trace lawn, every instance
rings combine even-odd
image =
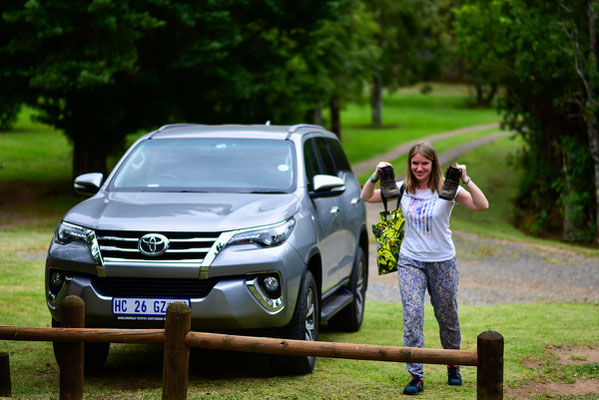
[[[72,194],[70,178],[71,147],[62,133],[28,121],[25,109],[16,131],[0,134],[0,159],[4,167],[0,172],[0,325],[49,326],[50,318],[44,299],[44,259],[55,227],[64,211],[83,198]],[[399,397],[409,377],[404,364],[319,358],[314,374],[298,377],[279,377],[271,370],[267,357],[211,351],[193,351],[191,360],[189,399],[226,399],[314,399],[389,399]],[[565,382],[578,378],[599,376],[599,363],[590,363],[586,368],[559,364],[547,347],[569,345],[599,345],[599,308],[597,304],[570,304],[550,303],[460,307],[464,349],[475,349],[477,335],[486,330],[496,330],[505,336],[505,387],[521,386],[529,381],[550,379]],[[384,130],[368,130],[369,110],[366,105],[349,105],[343,114],[343,142],[352,162],[366,159],[401,143],[432,134],[467,126],[497,121],[494,110],[466,108],[463,87],[435,85],[431,93],[423,95],[416,89],[406,89],[385,98]],[[522,144],[507,137],[463,155],[459,161],[467,164],[473,180],[485,190],[491,205],[490,211],[480,214],[461,212],[457,206],[452,221],[452,228],[515,241],[538,241],[517,231],[510,223],[512,204],[521,171],[509,161]],[[101,399],[128,398],[135,399],[161,398],[161,347],[142,345],[113,345],[106,367],[101,373],[87,377],[85,383],[86,398]],[[31,399],[58,398],[58,368],[53,357],[51,344],[43,342],[0,341],[0,350],[10,354],[14,398]],[[324,328],[319,339],[327,341],[390,345],[402,345],[402,317],[400,304],[367,301],[363,330],[352,334],[339,333]],[[446,386],[445,366],[427,364],[425,390],[419,397],[423,399],[471,399],[475,397],[476,368],[463,367],[464,386],[456,388]],[[428,348],[440,348],[437,326],[430,305],[426,308],[425,331]],[[486,130],[440,141],[434,146],[441,152],[491,132]],[[526,367],[523,361],[539,364],[537,369]],[[405,166],[405,159],[393,160],[394,165]],[[549,241],[539,241],[546,245],[560,245]]]
[[[342,124],[341,138],[349,159],[351,163],[359,162],[385,152],[398,145],[427,136],[464,127],[499,122],[499,117],[494,109],[468,108],[464,86],[434,84],[431,92],[424,94],[413,88],[407,88],[385,96],[383,111],[383,128],[374,130],[370,126],[370,109],[369,104],[366,100],[360,104],[351,104],[347,105],[341,116]]]
[[[197,350],[192,352],[189,383],[189,399],[261,399],[270,398],[311,399],[315,398],[386,399],[398,398],[409,377],[404,364],[320,358],[312,375],[293,377],[277,377],[265,356]],[[491,306],[464,306],[460,307],[463,341],[463,349],[475,350],[477,334],[487,330],[494,330],[503,334],[505,339],[505,387],[521,386],[532,380],[541,380],[550,375],[553,380],[571,382],[575,373],[580,378],[597,376],[597,362],[584,370],[557,363],[547,346],[580,345],[597,345],[599,341],[599,310],[597,304],[511,304]],[[6,325],[49,326],[49,317],[44,303],[43,288],[43,254],[51,232],[40,232],[34,235],[27,231],[19,232],[0,232],[0,323]],[[85,391],[87,398],[100,399],[126,398],[135,399],[156,399],[161,397],[161,369],[162,349],[157,345],[114,345],[104,370],[86,378]],[[10,353],[14,398],[45,399],[58,397],[58,369],[54,361],[51,343],[37,342],[0,341],[0,351]],[[367,301],[364,326],[359,332],[350,334],[323,329],[320,339],[327,341],[389,345],[402,345],[401,304]],[[447,386],[444,365],[426,365],[426,387],[419,399],[471,399],[475,397],[476,368],[463,366],[464,386],[457,388]],[[431,308],[426,306],[425,334],[428,348],[440,348],[437,325]],[[522,365],[523,360],[536,363],[540,366],[537,370]]]

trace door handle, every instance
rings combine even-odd
[[[334,206],[330,209],[330,213],[334,215],[338,214],[340,211],[339,207],[338,206]]]
[[[358,197],[351,199],[351,204],[355,206],[356,206],[360,203],[361,199]]]

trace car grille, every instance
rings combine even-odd
[[[102,295],[113,297],[151,297],[174,298],[202,298],[208,295],[217,282],[217,279],[196,279],[152,278],[103,278],[93,277],[92,284],[95,290]]]
[[[174,232],[150,232],[152,233],[158,233],[167,237],[170,243],[169,248],[162,254],[158,256],[150,256],[142,254],[138,249],[138,245],[140,238],[149,232],[139,231],[114,231],[100,230],[96,232],[98,242],[103,260],[107,263],[130,262],[195,263],[201,263],[204,259],[213,245],[221,234],[217,232],[204,233],[192,232],[188,233]]]

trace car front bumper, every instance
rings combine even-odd
[[[270,248],[259,248],[254,245],[231,246],[224,249],[213,262],[206,277],[216,282],[205,296],[189,299],[192,316],[192,330],[216,330],[220,331],[283,327],[289,323],[294,311],[302,275],[305,269],[304,262],[292,246],[285,244]],[[81,296],[85,303],[85,318],[87,327],[127,328],[151,328],[164,326],[164,315],[114,315],[113,310],[113,298],[139,297],[128,295],[126,290],[113,296],[103,294],[93,283],[100,279],[111,279],[110,275],[100,278],[88,272],[96,270],[90,258],[74,262],[72,257],[73,253],[65,246],[53,244],[50,249],[46,265],[47,304],[54,320],[60,321],[61,302],[67,295]],[[163,268],[154,265],[147,267],[137,265],[112,269],[120,277],[155,279],[159,280],[178,277],[170,275],[168,267]],[[259,278],[264,275],[278,275],[281,288],[280,295],[273,299],[269,298]],[[52,295],[48,290],[51,271],[60,271],[65,277],[63,286],[57,294]],[[180,276],[184,280],[199,279],[199,266],[189,266],[190,270]]]

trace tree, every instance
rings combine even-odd
[[[576,103],[580,111],[578,117],[584,119],[590,152],[593,163],[593,170],[595,194],[595,243],[599,243],[599,67],[597,41],[598,16],[599,2],[586,0],[572,3],[561,3],[562,7],[566,13],[566,19],[563,25],[563,30],[570,39],[572,55],[574,59],[574,68],[580,80],[573,90]],[[570,226],[567,232],[572,232],[578,227]],[[569,212],[573,214],[576,210],[572,210],[571,204],[566,204],[570,207]],[[575,188],[571,187],[569,191],[573,192]]]
[[[456,37],[461,44],[464,56],[481,77],[504,88],[505,94],[500,102],[505,124],[520,133],[527,145],[524,151],[523,162],[526,168],[526,175],[520,189],[519,206],[533,214],[521,213],[520,218],[528,220],[528,227],[540,232],[560,226],[564,240],[575,241],[599,240],[597,197],[599,162],[596,132],[597,111],[595,107],[597,66],[595,62],[596,22],[593,12],[597,8],[594,2],[584,0],[551,2],[514,0],[495,0],[489,3],[484,1],[470,1],[457,11]],[[492,27],[481,32],[480,24]]]
[[[475,105],[489,106],[494,98],[497,91],[498,80],[503,72],[504,64],[502,60],[497,58],[498,52],[495,46],[500,27],[496,24],[496,3],[490,2],[477,2],[475,6],[470,4],[459,9],[460,21],[468,20],[467,24],[455,24],[455,35],[460,38],[458,45],[458,50],[463,56],[466,66],[466,74],[465,79],[474,86],[476,94]]]
[[[42,120],[64,131],[74,144],[73,170],[74,175],[92,170],[106,172],[105,158],[125,134],[135,130],[132,118],[124,118],[130,111],[125,104],[134,104],[133,99],[137,94],[121,81],[137,76],[139,69],[136,45],[147,30],[158,27],[162,23],[145,12],[133,10],[129,1],[115,2],[106,1],[82,2],[53,1],[49,2],[32,0],[28,2],[13,2],[11,7],[3,13],[3,30],[13,30],[11,40],[1,49],[1,56],[9,55],[16,62],[11,65],[2,65],[3,73],[24,78],[14,92],[23,94],[23,99],[40,110]]]
[[[443,54],[447,39],[445,32],[437,29],[437,1],[401,0],[369,0],[365,2],[379,27],[376,37],[376,42],[380,52],[371,74],[371,97],[372,123],[374,127],[380,127],[382,122],[382,94],[383,88],[394,89],[421,80],[426,80],[439,75],[443,59]]]
[[[327,103],[330,108],[332,131],[341,138],[341,126],[340,113],[342,104],[352,98],[361,96],[364,85],[369,80],[371,71],[380,53],[376,45],[374,37],[377,31],[377,26],[361,1],[347,2],[337,13],[338,17],[335,21],[323,21],[313,33],[310,49],[306,53],[309,72],[306,76],[314,80],[311,84],[316,89],[317,96],[323,99],[323,105]]]
[[[16,121],[23,101],[27,96],[27,92],[19,92],[19,87],[26,87],[26,80],[23,75],[18,72],[17,67],[21,60],[16,56],[10,52],[0,52],[1,61],[0,66],[0,131],[9,130]],[[0,49],[4,49],[9,45],[12,32],[12,28],[7,25],[0,22]],[[10,11],[11,7],[11,2],[2,2],[0,5],[0,17],[6,11]]]
[[[290,123],[300,121],[327,96],[311,83],[323,79],[312,74],[323,69],[308,67],[308,60],[315,61],[310,52],[319,36],[312,34],[324,25],[346,18],[357,0],[300,0],[292,2],[257,2],[246,0],[211,1],[155,0],[146,3],[133,0],[92,0],[87,2],[28,0],[19,0],[3,6],[2,31],[12,31],[10,39],[0,47],[0,57],[10,56],[16,63],[0,66],[0,73],[25,77],[14,91],[41,112],[44,121],[64,131],[74,144],[73,174],[106,170],[105,157],[122,143],[125,134],[171,122],[184,121],[208,123]]]

